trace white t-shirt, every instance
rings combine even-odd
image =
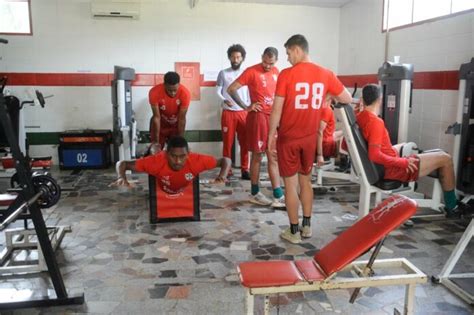
[[[227,92],[227,88],[240,76],[244,69],[234,70],[230,67],[219,72],[216,85],[217,85],[217,94],[221,101],[222,110],[240,111],[244,110],[239,106],[238,106]],[[249,94],[247,86],[242,86],[237,92],[242,101],[249,106],[250,102]],[[229,106],[223,101],[227,100],[231,102],[232,106]]]

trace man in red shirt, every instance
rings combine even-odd
[[[276,151],[267,150],[268,144],[269,119],[272,107],[277,78],[279,73],[278,69],[274,66],[278,58],[278,50],[273,47],[267,47],[264,51],[262,57],[262,62],[246,69],[229,87],[227,90],[232,99],[242,108],[248,111],[246,132],[247,148],[252,152],[250,165],[251,191],[250,202],[262,205],[270,205],[276,208],[285,207],[283,191],[280,186],[280,177],[276,155]],[[268,171],[273,190],[273,201],[260,192],[259,185],[260,165],[264,153],[266,153],[268,160]],[[247,86],[249,91],[251,103],[248,107],[242,100],[237,92],[242,86]]]
[[[326,104],[321,109],[320,125],[319,125],[317,145],[317,165],[321,167],[324,163],[324,158],[334,157],[338,154],[337,150],[338,144],[342,137],[342,130],[335,130],[335,118],[332,106],[332,98],[327,98]]]
[[[277,147],[279,169],[285,183],[285,195],[287,212],[289,217],[290,227],[281,233],[280,237],[292,243],[301,243],[301,237],[311,237],[312,233],[310,224],[312,211],[313,193],[311,182],[311,171],[315,157],[318,130],[320,119],[320,110],[324,103],[326,93],[334,94],[336,100],[343,103],[350,103],[353,99],[333,72],[311,62],[309,56],[309,44],[303,35],[293,35],[285,44],[288,60],[293,66],[282,71],[278,79],[270,121],[269,145],[271,149]],[[299,231],[298,206],[301,200],[303,211],[303,218],[301,235]],[[298,196],[298,184],[301,188]],[[278,139],[274,138],[278,131]]]
[[[150,123],[150,132],[152,144],[152,151],[158,152],[163,148],[165,143],[169,137],[177,135],[184,136],[186,121],[186,115],[191,99],[189,90],[184,86],[180,84],[180,77],[178,73],[174,72],[167,72],[164,77],[164,83],[154,86],[149,92],[149,101],[153,114]]]
[[[403,182],[408,182],[415,181],[420,177],[425,176],[435,171],[439,171],[439,179],[444,192],[445,208],[447,217],[456,217],[459,213],[457,206],[457,199],[455,193],[455,180],[453,162],[450,155],[442,151],[414,154],[407,157],[401,157],[397,146],[392,146],[387,129],[385,128],[384,121],[376,115],[381,111],[382,101],[382,94],[379,86],[373,84],[369,84],[364,87],[362,91],[362,99],[364,110],[357,115],[357,122],[362,133],[368,144],[368,151],[369,159],[375,163],[384,166],[384,179],[397,180]]]
[[[116,163],[116,169],[119,178],[110,185],[115,186],[133,187],[126,178],[126,171],[129,170],[139,172],[144,172],[156,177],[159,182],[159,187],[165,192],[171,194],[177,194],[184,190],[185,187],[190,184],[197,175],[204,171],[219,167],[221,168],[220,172],[214,182],[224,182],[231,165],[231,160],[225,157],[217,159],[212,156],[190,152],[187,141],[182,136],[174,136],[168,140],[167,146],[166,150],[159,153],[135,160],[127,161],[123,160]]]

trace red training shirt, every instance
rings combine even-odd
[[[384,121],[375,114],[369,111],[365,110],[357,114],[357,122],[364,138],[365,138],[368,143],[368,147],[369,159],[374,162],[382,165],[386,168],[394,167],[403,168],[408,168],[408,159],[398,157],[398,153],[392,146],[388,132],[384,125]]]
[[[156,177],[158,180],[160,188],[165,192],[171,194],[177,194],[184,190],[185,187],[192,182],[195,176],[204,171],[215,168],[217,164],[217,160],[212,156],[195,153],[190,152],[183,168],[179,171],[175,171],[170,168],[166,156],[166,151],[163,151],[158,154],[138,159],[136,161],[135,167],[138,172],[144,172]]]
[[[278,79],[275,95],[285,98],[278,130],[278,136],[280,141],[288,141],[309,136],[316,136],[319,128],[320,111],[318,110],[325,104],[326,92],[336,96],[342,93],[345,88],[333,72],[320,66],[310,62],[301,62],[292,67],[283,70]]]
[[[261,63],[260,63],[246,69],[236,80],[239,83],[243,86],[247,86],[249,90],[250,99],[252,103],[259,102],[263,108],[262,112],[269,115],[271,113],[279,70],[275,66],[269,71],[265,71]]]
[[[334,113],[331,107],[323,107],[321,110],[321,116],[320,118],[322,122],[323,120],[327,124],[323,134],[323,141],[328,142],[332,142],[333,140],[333,136],[335,129],[335,120]]]
[[[159,107],[161,119],[160,122],[162,128],[169,128],[173,127],[177,128],[178,119],[178,115],[180,108],[188,108],[190,103],[191,95],[189,91],[186,87],[180,84],[176,95],[173,99],[166,93],[164,83],[162,83],[153,87],[149,92],[149,103],[153,106],[157,106]]]

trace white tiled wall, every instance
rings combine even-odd
[[[33,36],[4,36],[10,40],[9,45],[0,46],[0,72],[18,72],[75,73],[79,72],[112,73],[114,65],[133,67],[137,73],[164,73],[173,69],[176,61],[200,62],[201,72],[216,71],[228,66],[226,51],[228,46],[234,43],[242,43],[248,52],[245,66],[259,62],[263,49],[268,46],[276,46],[280,52],[280,60],[277,65],[281,69],[288,66],[283,45],[287,38],[296,33],[304,34],[309,40],[312,60],[337,71],[339,38],[339,9],[281,5],[272,6],[259,4],[225,3],[199,1],[195,9],[190,9],[188,0],[141,0],[141,15],[139,21],[109,20],[96,20],[91,18],[89,0],[42,0],[32,2]],[[110,87],[40,87],[44,94],[55,94],[54,98],[49,99],[45,109],[29,108],[25,110],[26,126],[35,126],[35,131],[58,131],[77,128],[111,128],[112,112],[110,101]],[[187,119],[187,129],[219,129],[219,110],[213,88],[201,88],[201,101],[192,102]],[[133,87],[134,109],[137,114],[138,128],[146,131],[151,114],[147,100],[148,87]],[[37,150],[44,154],[57,154],[49,145],[31,149],[33,156]],[[202,150],[211,150],[213,154],[221,154],[219,145],[207,146],[203,144]],[[27,87],[20,86],[12,89],[14,93],[21,96]]]
[[[424,71],[435,71],[458,70],[462,63],[469,62],[474,55],[474,13],[468,13],[449,18],[392,31],[389,35],[388,60],[393,60],[393,56],[397,55],[401,57],[401,62],[414,64],[415,72]],[[338,66],[339,74],[374,74],[383,63],[385,52],[385,39],[386,33],[381,33],[382,13],[383,0],[354,0],[341,8],[341,18],[339,44],[339,62]],[[420,147],[425,149],[436,148],[441,148],[451,153],[453,149],[453,135],[445,135],[446,128],[455,121],[458,91],[448,90],[414,90],[413,97],[413,110],[409,120],[409,140],[417,142]]]

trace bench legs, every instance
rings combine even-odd
[[[267,296],[264,296],[264,315],[269,315],[270,313],[270,305],[269,296],[265,295]]]
[[[246,300],[245,307],[245,314],[249,315],[253,315],[254,313],[254,294],[253,296],[250,292],[250,289],[246,289],[245,292],[245,302]]]
[[[359,219],[363,217],[369,213],[370,205],[370,195],[371,197],[370,189],[367,189],[366,185],[361,184],[360,186],[359,205]]]
[[[407,315],[411,315],[414,314],[415,293],[416,286],[415,284],[408,284],[407,286],[406,284],[405,297],[405,301],[404,310],[403,314]]]

